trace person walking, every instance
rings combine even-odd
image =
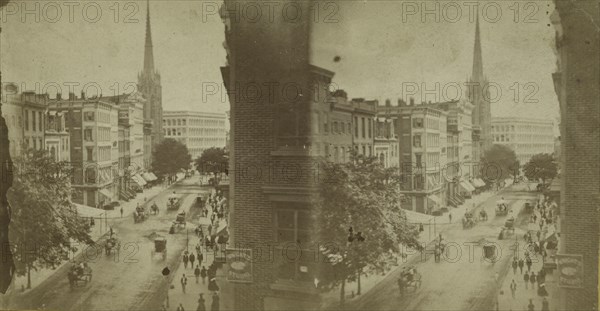
[[[205,300],[202,293],[199,294],[198,305],[196,311],[206,311],[205,302]]]
[[[199,265],[197,265],[194,271],[194,272],[196,283],[197,284],[199,283],[199,279],[201,271],[200,270]]]
[[[180,303],[176,311],[185,311],[181,303]]]
[[[516,258],[513,258],[512,266],[513,270],[513,275],[516,275],[516,273],[518,266],[518,262]]]
[[[203,261],[203,254],[200,249],[199,247],[197,250],[197,255],[198,265],[201,265]]]
[[[542,307],[541,311],[547,311],[551,310],[549,308],[549,303],[546,297],[544,297],[542,301]]]
[[[212,297],[211,310],[212,311],[219,311],[220,309],[220,300],[219,296],[217,292],[215,292]]]
[[[403,297],[404,295],[404,281],[402,277],[400,277],[399,279],[398,277],[397,284],[400,292],[400,296]]]
[[[523,277],[524,282],[525,284],[525,288],[528,289],[529,277],[529,275],[527,271],[526,271]]]
[[[524,261],[521,257],[521,259],[519,259],[518,264],[520,272],[520,274],[523,274]]]
[[[536,276],[534,272],[532,272],[529,278],[532,286],[532,289],[535,289],[535,285],[536,281],[537,281]]]
[[[512,298],[515,299],[516,289],[517,291],[517,285],[514,279],[513,279],[510,285],[511,295],[512,293]]]
[[[184,268],[187,269],[187,267],[189,259],[187,252],[185,254],[184,252],[183,258]]]
[[[187,278],[184,273],[180,281],[182,286],[182,289],[183,293],[186,293]]]
[[[205,282],[207,275],[207,270],[204,265],[200,271],[200,275],[202,279],[203,283],[204,285],[205,283]]]
[[[450,213],[448,214],[449,218],[449,223],[452,223],[452,214]]]
[[[123,208],[121,205],[120,210],[121,218],[123,218]]]
[[[534,311],[534,305],[532,299],[529,299],[528,310],[529,311]]]
[[[196,259],[194,254],[192,252],[189,256],[189,261],[191,265],[192,269],[194,266],[195,259]]]

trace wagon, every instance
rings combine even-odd
[[[178,213],[176,217],[176,219],[173,224],[176,225],[182,226],[184,229],[186,226],[186,214],[183,210],[182,212]]]
[[[162,260],[165,260],[167,255],[167,250],[166,246],[167,242],[166,238],[162,237],[156,237],[154,241],[154,249],[151,250],[151,259],[155,258],[156,254],[160,253],[162,257]]]
[[[83,267],[77,265],[73,265],[67,275],[71,288],[78,286],[85,285],[92,280],[92,269],[85,263]]]
[[[105,246],[105,251],[106,255],[110,255],[113,251],[118,250],[120,247],[120,241],[114,237],[109,237],[111,238],[107,239]]]
[[[136,207],[136,209],[133,213],[134,221],[134,223],[138,223],[143,221],[147,219],[148,217],[148,213],[145,207],[143,206],[138,206],[140,207]]]
[[[508,207],[507,202],[503,200],[500,200],[496,202],[496,208],[495,212],[496,216],[506,216],[508,213]]]
[[[468,212],[467,212],[463,218],[462,221],[463,229],[466,229],[471,228],[475,225],[475,221],[472,213]]]

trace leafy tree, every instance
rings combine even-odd
[[[542,179],[543,184],[546,184],[546,180],[555,178],[557,174],[558,170],[557,165],[553,158],[551,154],[536,154],[525,164],[524,169],[525,176],[530,180],[535,180]]]
[[[360,274],[371,274],[388,268],[388,260],[397,258],[401,244],[411,248],[422,249],[418,241],[418,229],[413,225],[407,223],[405,213],[401,210],[398,191],[401,179],[396,170],[384,168],[375,158],[353,157],[350,163],[341,164],[331,163],[322,163],[324,177],[320,182],[319,189],[320,193],[314,203],[315,210],[314,229],[319,237],[327,238],[327,243],[321,243],[319,250],[329,261],[323,268],[320,282],[326,289],[341,285],[340,302],[344,302],[345,281],[360,280]]]
[[[54,268],[62,263],[69,251],[77,251],[71,243],[71,239],[89,245],[94,243],[89,234],[90,228],[87,219],[80,218],[70,202],[71,184],[70,166],[64,162],[57,162],[44,150],[26,150],[21,157],[15,160],[14,180],[11,188],[8,193],[8,198],[12,211],[9,235],[14,256],[16,272],[19,276],[27,274],[28,280],[27,288],[31,288],[31,269],[46,268]]]
[[[518,175],[519,169],[519,164],[515,152],[507,146],[495,144],[490,149],[486,150],[481,160],[482,166],[482,175],[486,181],[499,183],[510,177]]]
[[[218,174],[227,173],[228,169],[228,164],[229,160],[226,152],[224,148],[219,148],[213,147],[203,151],[202,155],[195,160],[195,165],[198,172],[203,173],[213,173],[216,182]]]
[[[157,145],[153,151],[152,171],[158,176],[162,178],[164,176],[173,175],[179,172],[183,169],[188,169],[191,162],[191,156],[186,146],[182,143],[174,139],[166,138]]]

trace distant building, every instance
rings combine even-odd
[[[353,109],[353,139],[352,143],[357,154],[369,157],[374,156],[374,152],[373,148],[374,142],[374,120],[377,112],[378,100],[365,100],[362,98],[356,98],[351,101]]]
[[[222,113],[187,111],[165,111],[162,120],[163,125],[164,137],[177,140],[186,145],[193,160],[200,156],[204,150],[214,147],[223,149],[226,145],[226,114]]]
[[[45,114],[46,121],[45,122],[45,148],[53,158],[57,161],[70,161],[70,136],[66,126],[66,117],[64,113],[58,113],[55,111],[50,111]]]
[[[23,113],[22,105],[20,103],[20,97],[17,86],[13,84],[8,84],[3,86],[2,107],[1,106],[2,115],[5,119],[6,124],[8,128],[9,151],[11,156],[13,159],[20,155],[24,140],[23,139],[24,130]]]
[[[492,134],[494,144],[504,145],[509,147],[516,153],[518,161],[522,166],[530,160],[532,156],[541,153],[551,154],[555,151],[554,120],[543,120],[512,117],[501,118],[497,117],[492,119]]]
[[[379,115],[375,118],[374,131],[374,148],[375,156],[380,160],[378,161],[387,168],[392,167],[399,167],[400,164],[399,159],[398,137],[394,130],[394,120],[388,115],[377,114]],[[385,106],[390,107],[390,101],[388,99]]]

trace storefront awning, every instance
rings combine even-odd
[[[486,185],[484,181],[483,180],[479,178],[475,178],[474,181],[474,185],[479,188],[480,187],[484,187]]]
[[[151,172],[149,173],[151,177],[153,180],[154,181],[158,179],[154,173]]]
[[[78,217],[87,217],[85,218],[92,217],[100,217],[104,215],[105,211],[101,209],[90,207],[88,206],[75,203],[72,203],[72,206],[76,209]]]
[[[460,184],[461,188],[464,188],[462,189],[468,192],[471,192],[475,190],[473,186],[469,183],[466,181],[462,181],[458,184]]]
[[[442,202],[440,198],[436,195],[429,195],[427,198],[432,201],[437,205],[441,207],[442,206]]]
[[[107,189],[100,189],[99,192],[101,194],[107,198],[111,200],[112,200],[113,197],[112,192],[111,192]]]
[[[146,183],[139,175],[135,175],[130,178],[135,182],[141,187],[143,187]]]

